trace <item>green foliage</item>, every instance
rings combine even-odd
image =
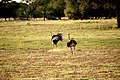
[[[79,11],[78,7],[77,0],[66,0],[66,4],[65,15],[70,19],[78,19],[79,17]]]
[[[43,13],[41,11],[41,7],[37,7],[31,14],[32,17],[35,18],[39,18],[43,17]]]
[[[102,17],[109,18],[116,17],[116,3],[115,1],[117,0],[21,0],[23,1],[20,3],[13,3],[13,1],[6,0],[2,0],[0,3],[1,7],[0,5],[0,15],[1,19],[3,16],[3,18],[18,17],[21,19],[22,17],[23,19],[25,18],[27,19],[32,17],[35,18],[43,17],[45,21],[45,18],[50,19],[60,19],[65,16],[69,18],[70,19],[88,19],[93,18],[98,19]],[[23,4],[27,6],[18,6],[16,5],[20,5]],[[21,3],[23,2],[27,2],[25,3]]]
[[[21,3],[20,7],[21,6],[17,11],[17,15],[19,19],[20,18],[22,20],[23,20],[28,18],[28,14],[29,8],[28,10],[29,6],[25,5],[27,4]]]
[[[120,5],[120,0],[116,0],[117,4],[116,5],[117,14],[117,18],[118,28],[120,28],[120,7],[119,3]]]
[[[48,5],[47,16],[48,19],[57,19],[55,18],[62,19],[60,18],[64,16],[64,9],[65,5],[63,4],[65,4],[64,0],[51,0]]]

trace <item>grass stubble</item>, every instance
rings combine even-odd
[[[1,75],[0,80],[58,80],[91,80],[116,80],[120,79],[120,30],[116,28],[116,22],[115,18],[110,20],[82,20],[56,21],[21,21],[1,22],[0,25],[0,77]],[[64,40],[63,41],[58,43],[58,48],[52,47],[51,40],[50,32],[52,32],[55,34],[59,32],[63,33]],[[74,38],[78,43],[76,51],[75,50],[73,55],[70,50],[70,49],[66,47],[66,42],[67,44],[68,40],[67,34],[70,33],[72,38]]]

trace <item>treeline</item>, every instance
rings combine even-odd
[[[5,18],[5,21],[8,18],[20,19],[23,20],[31,18],[38,18],[49,19],[55,20],[60,19],[63,17],[68,17],[70,19],[97,19],[105,17],[103,18],[109,19],[117,16],[116,7],[116,0],[21,0],[23,1],[19,3],[14,1],[8,0],[1,0],[0,3],[0,18]]]

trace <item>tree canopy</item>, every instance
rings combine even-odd
[[[109,18],[115,17],[117,16],[116,5],[116,0],[23,0],[19,3],[11,0],[1,0],[0,3],[0,18],[14,18],[14,19],[18,18],[24,20],[22,19],[37,18],[43,18],[44,20],[47,19],[52,19],[56,20],[57,19],[61,19],[61,17],[68,17],[70,19],[96,19],[103,18],[103,17],[108,19]]]

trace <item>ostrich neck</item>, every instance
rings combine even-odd
[[[50,36],[52,37],[52,32],[50,32]]]
[[[68,39],[70,40],[70,35],[68,35]]]

